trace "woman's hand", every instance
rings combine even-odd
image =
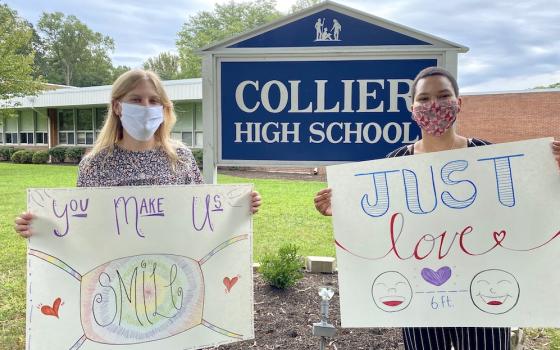
[[[551,145],[552,147],[552,151],[556,161],[557,161],[559,169],[560,169],[560,141],[554,140]]]
[[[332,193],[332,189],[328,188],[327,188],[318,192],[314,198],[315,207],[317,211],[319,211],[322,215],[327,216],[332,216],[331,201]]]
[[[258,212],[260,205],[261,207],[262,202],[260,194],[256,191],[252,191],[251,194],[251,213],[254,214]]]
[[[16,216],[14,228],[17,233],[21,236],[25,238],[29,238],[32,234],[31,227],[30,227],[32,219],[35,217],[29,212],[25,212],[21,214],[17,218]]]

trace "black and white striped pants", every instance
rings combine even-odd
[[[452,345],[455,350],[510,350],[510,328],[449,327],[417,327],[413,328],[403,328],[404,345],[406,350],[450,350]]]

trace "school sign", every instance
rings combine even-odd
[[[441,66],[457,74],[457,53],[468,51],[465,47],[332,2],[327,1],[257,29],[203,49],[203,106],[205,137],[205,181],[214,181],[216,165],[289,165],[314,166],[381,158],[400,145],[415,142],[421,132],[410,118],[411,105],[410,90],[413,79],[421,69],[431,66]]]

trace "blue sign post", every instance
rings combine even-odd
[[[205,173],[205,180],[209,182],[215,180],[215,165],[267,165],[314,166],[379,158],[403,144],[415,142],[421,133],[410,117],[411,107],[410,88],[414,78],[421,69],[431,66],[442,66],[456,74],[457,53],[467,51],[464,47],[328,1],[274,23],[204,49],[203,69],[204,89],[203,94]]]

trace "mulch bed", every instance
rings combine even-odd
[[[219,168],[218,171],[221,174],[238,177],[245,178],[271,179],[288,180],[315,181],[326,182],[326,174],[313,174],[312,169],[301,169],[296,172],[288,170],[287,172],[279,171],[265,171],[250,169],[245,169],[241,168],[237,169],[230,167],[226,168]]]
[[[268,285],[257,273],[254,278],[255,316],[254,320],[255,334],[256,339],[217,347],[221,349],[234,350],[249,349],[264,350],[281,349],[296,350],[319,349],[319,342],[320,338],[312,335],[312,324],[320,321],[320,299],[318,292],[319,286],[331,286],[337,289],[337,274],[313,274],[305,273],[304,277],[293,287],[286,290],[278,290]],[[401,329],[389,328],[379,329],[375,328],[365,329],[340,329],[339,297],[336,292],[330,303],[329,314],[329,321],[337,328],[337,332],[333,338],[327,340],[327,345],[325,349],[335,350],[339,349],[360,350],[368,350],[381,349],[386,350],[403,349]]]

